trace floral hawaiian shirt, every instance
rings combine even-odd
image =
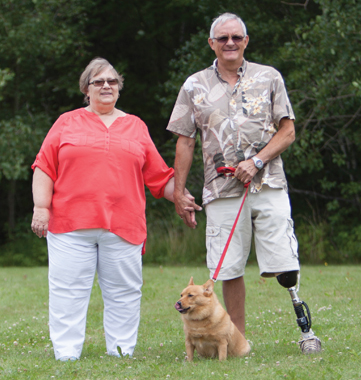
[[[238,70],[239,79],[233,89],[227,82],[223,80],[217,68],[217,58],[211,67],[194,74],[187,79],[181,88],[168,125],[167,129],[177,134],[195,138],[198,130],[201,136],[204,167],[204,176],[203,201],[204,205],[215,199],[241,196],[243,192],[243,184],[235,178],[218,173],[216,169],[221,166],[237,167],[238,163],[254,156],[265,147],[277,131],[280,120],[285,117],[294,119],[294,115],[281,74],[272,67],[249,62],[244,59],[242,65]],[[287,192],[287,183],[284,172],[281,157],[278,156],[267,164],[254,177],[249,190],[254,193],[261,191],[263,183],[273,188],[284,188]]]

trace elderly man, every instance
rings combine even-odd
[[[242,201],[244,193],[244,184],[250,183],[250,191],[247,196],[218,278],[223,281],[223,294],[226,307],[233,321],[241,332],[245,335],[245,287],[243,277],[253,234],[260,273],[262,277],[277,277],[280,284],[289,290],[302,334],[301,348],[304,353],[320,351],[321,343],[311,330],[311,320],[308,307],[306,316],[303,310],[304,302],[298,298],[296,288],[299,273],[298,246],[294,231],[286,180],[280,155],[295,140],[294,116],[282,76],[274,68],[249,62],[244,59],[244,53],[249,41],[245,24],[237,15],[225,13],[213,21],[208,42],[217,57],[212,66],[189,77],[181,88],[167,129],[178,135],[175,164],[175,188],[174,195],[176,211],[188,226],[194,228],[196,224],[192,210],[200,207],[184,195],[186,181],[192,162],[196,133],[200,132],[202,143],[204,170],[203,204],[207,215],[206,240],[207,252],[207,266],[213,276]],[[234,171],[233,177],[226,174],[219,168],[227,168]]]

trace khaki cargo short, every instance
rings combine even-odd
[[[291,216],[291,209],[288,194],[282,189],[274,189],[264,185],[261,192],[255,194],[248,192],[235,230],[217,279],[222,280],[230,280],[244,275],[246,263],[250,252],[252,236],[254,236],[255,247],[260,273],[262,277],[272,277],[283,272],[299,270],[298,245]],[[207,265],[210,271],[211,278],[216,269],[242,202],[243,197],[223,198],[215,200],[205,206],[207,217],[206,237],[207,257]]]

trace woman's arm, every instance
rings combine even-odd
[[[172,177],[167,183],[164,189],[164,198],[174,203],[174,199],[173,195],[174,189],[174,177]]]
[[[34,171],[33,180],[33,192],[34,210],[32,222],[31,226],[32,230],[39,238],[47,236],[48,226],[49,221],[50,217],[50,208],[52,200],[53,192],[53,188],[54,184],[52,180],[47,174],[37,167],[36,167]]]

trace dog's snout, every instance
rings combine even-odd
[[[177,301],[174,306],[175,307],[177,311],[182,312],[183,310],[182,306],[181,301]]]

